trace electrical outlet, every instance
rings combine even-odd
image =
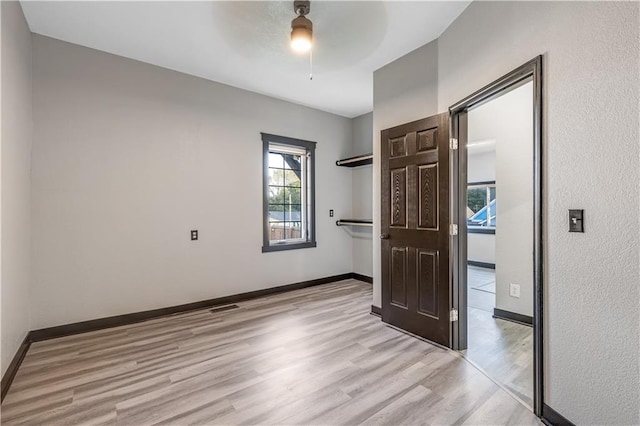
[[[511,283],[510,286],[510,295],[511,297],[520,298],[520,285]]]
[[[331,209],[329,211],[329,217],[334,217],[334,211],[335,210]]]
[[[193,241],[198,240],[198,230],[191,230],[191,240]]]

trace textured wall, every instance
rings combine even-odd
[[[439,109],[443,110],[456,101],[539,54],[544,54],[544,115],[545,341],[546,388],[545,402],[577,424],[640,424],[639,325],[638,213],[639,151],[638,136],[639,68],[639,4],[611,2],[478,2],[471,5],[439,39]],[[584,208],[586,217],[584,234],[567,233],[569,208]]]
[[[640,424],[639,305],[639,160],[639,3],[633,2],[473,2],[439,38],[436,56],[424,53],[422,60],[438,64],[437,80],[426,64],[419,73],[409,74],[401,70],[391,71],[410,59],[419,62],[414,52],[374,73],[374,152],[379,153],[379,131],[383,128],[446,110],[449,106],[539,54],[544,54],[544,137],[545,311],[545,402],[576,424]],[[400,107],[391,114],[380,101],[380,96],[411,85],[421,88],[422,100],[432,99],[432,91],[437,90],[437,108],[415,109],[415,93],[393,100]],[[582,234],[567,233],[569,208],[584,208],[586,232]],[[374,303],[379,302],[379,244],[374,246]],[[381,112],[398,120],[378,126]],[[379,184],[374,189],[374,212],[379,211]],[[379,176],[379,167],[374,168],[374,176]]]
[[[328,210],[347,211],[351,208],[351,171],[334,165],[336,160],[351,154],[352,120],[41,36],[34,36],[34,71],[33,226],[34,240],[33,329],[196,301],[343,273],[352,271],[352,240],[328,216]],[[317,248],[262,254],[262,145],[260,131],[317,141],[316,174]],[[200,241],[189,240],[189,229],[200,230]]]
[[[17,349],[30,329],[30,315],[29,296],[31,251],[30,238],[30,169],[32,138],[32,63],[31,34],[23,16],[20,3],[12,1],[4,1],[0,3],[1,11],[2,99],[1,138],[2,142],[1,193],[1,224],[2,228],[1,283],[1,369],[3,375]]]

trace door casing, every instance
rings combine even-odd
[[[498,97],[511,88],[531,78],[533,82],[533,191],[534,195],[533,228],[533,260],[534,314],[533,321],[534,381],[533,410],[536,415],[542,416],[543,394],[543,227],[542,214],[543,203],[542,194],[542,73],[542,56],[538,56],[460,101],[450,107],[450,136],[459,140],[467,140],[467,128],[466,123],[468,110]],[[467,273],[466,185],[467,179],[467,148],[459,143],[459,149],[452,153],[452,166],[451,183],[452,187],[451,208],[452,219],[458,223],[459,231],[458,238],[453,240],[451,250],[452,308],[459,311],[459,320],[452,324],[452,349],[457,350],[467,347],[467,295],[466,291]]]

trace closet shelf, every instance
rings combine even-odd
[[[373,154],[365,154],[367,155],[362,155],[339,160],[335,161],[337,166],[351,167],[355,167],[372,164],[373,158]]]
[[[373,222],[372,220],[364,219],[340,219],[336,221],[336,225],[339,226],[358,226],[371,227],[373,226]]]

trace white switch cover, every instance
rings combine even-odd
[[[511,297],[520,298],[520,285],[511,283],[510,286],[510,295]]]

